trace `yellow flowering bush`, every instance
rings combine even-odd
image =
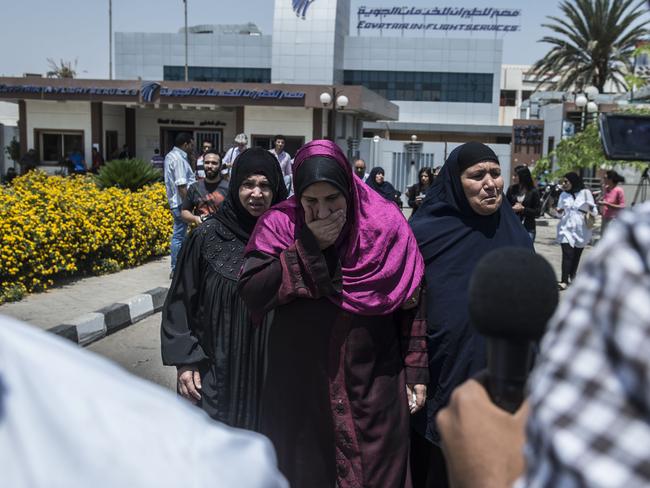
[[[48,176],[41,172],[32,172],[13,180],[12,186],[0,186],[0,303],[21,297],[24,293],[45,289],[53,284],[57,278],[82,273],[102,273],[140,264],[152,256],[167,254],[172,227],[172,218],[168,208],[164,185],[159,182],[135,192],[115,188],[99,189],[90,177],[70,177]]]

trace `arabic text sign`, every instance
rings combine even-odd
[[[266,98],[275,99],[301,99],[305,97],[305,92],[289,92],[281,90],[259,90],[237,89],[219,90],[210,88],[206,89],[198,88],[184,88],[174,89],[163,87],[160,91],[160,96],[175,97],[239,97],[255,99],[262,99]]]
[[[408,7],[370,8],[364,6],[360,6],[357,12],[359,16],[366,17],[405,16],[441,16],[460,17],[465,19],[475,17],[483,17],[491,19],[498,17],[518,17],[522,14],[520,9],[477,8],[449,7],[436,7],[430,8]]]
[[[237,97],[255,99],[302,99],[306,96],[304,92],[293,92],[282,90],[233,89],[220,90],[209,88],[176,88],[160,87],[160,95],[170,97]],[[55,94],[66,95],[131,96],[139,95],[139,90],[134,88],[90,87],[65,87],[30,85],[10,85],[0,84],[0,94],[7,93],[23,93],[43,95]]]
[[[408,7],[368,8],[364,6],[360,6],[357,12],[358,17],[357,30],[370,30],[374,29],[385,30],[437,31],[494,32],[516,32],[520,30],[520,26],[516,24],[498,24],[501,18],[514,20],[521,16],[521,9],[477,8],[453,7],[434,7],[430,8]],[[433,21],[437,17],[445,17],[445,23],[437,22],[428,22],[427,17],[433,17]],[[385,22],[384,17],[401,17],[401,21],[391,22]],[[414,17],[423,18],[422,22],[414,22]],[[474,21],[483,22],[475,25]],[[488,20],[495,23],[484,23]]]

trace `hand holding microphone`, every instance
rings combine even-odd
[[[525,385],[534,355],[534,345],[544,333],[547,322],[557,306],[558,298],[555,275],[549,263],[543,258],[527,250],[518,248],[502,248],[486,255],[477,266],[469,286],[469,310],[472,323],[487,338],[488,356],[488,367],[479,381],[471,379],[453,391],[449,405],[438,413],[437,424],[442,439],[451,486],[458,488],[481,486],[510,486],[523,472],[525,466],[523,452],[528,405],[524,403]]]
[[[487,374],[486,387],[493,403],[511,413],[515,412],[523,402],[525,385],[533,361],[535,344],[541,339],[548,321],[554,312],[558,302],[558,293],[555,274],[550,264],[542,257],[526,249],[506,247],[488,253],[478,264],[471,279],[469,289],[469,311],[472,324],[487,340]]]

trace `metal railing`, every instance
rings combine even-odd
[[[392,167],[391,182],[396,189],[404,194],[409,186],[414,185],[417,181],[417,175],[421,168],[429,167],[433,169],[435,160],[434,153],[422,153],[418,154],[413,158],[408,152],[392,152]],[[411,162],[414,161],[414,170],[411,169]],[[403,199],[406,203],[406,198]]]

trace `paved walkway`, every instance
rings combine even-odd
[[[72,320],[82,315],[89,313],[116,302],[122,302],[134,296],[158,287],[169,287],[170,257],[166,256],[149,262],[138,267],[124,270],[116,273],[79,279],[65,285],[51,289],[45,292],[30,295],[19,302],[0,305],[0,314],[8,315],[44,329],[47,329]]]
[[[80,279],[42,293],[32,294],[21,301],[0,306],[0,313],[14,317],[46,330],[63,323],[69,323],[76,318],[118,302],[124,302],[130,298],[158,287],[168,288],[170,283],[169,276],[169,257],[164,257],[135,268],[101,276]],[[555,242],[557,220],[549,219],[540,219],[537,232],[536,250],[551,262],[559,278],[561,262],[561,249]],[[588,248],[583,256],[587,255],[590,248]]]

